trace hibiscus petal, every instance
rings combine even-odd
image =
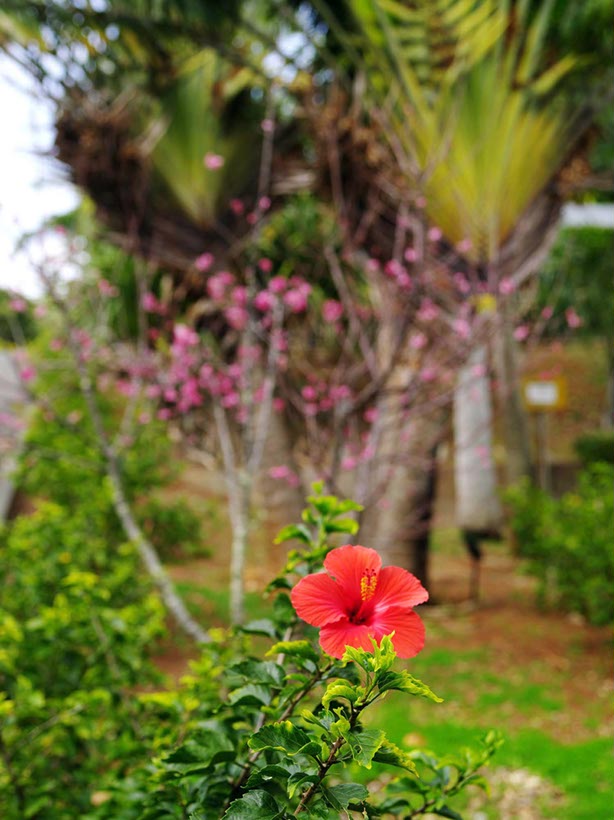
[[[350,646],[368,651],[372,651],[374,647],[369,637],[374,634],[372,628],[366,624],[354,624],[345,619],[325,625],[320,631],[320,645],[324,652],[336,658],[341,658],[345,651],[346,646]]]
[[[322,626],[348,616],[345,606],[345,597],[340,586],[325,573],[318,573],[307,576],[299,581],[291,592],[291,601],[298,615],[301,619],[314,626]]]
[[[394,567],[384,567],[379,574],[373,604],[376,612],[382,612],[390,607],[410,609],[428,600],[429,594],[416,577],[403,568]]]
[[[425,630],[423,622],[415,612],[405,612],[397,610],[390,610],[380,614],[374,615],[370,628],[374,636],[379,642],[384,635],[390,635],[394,632],[392,640],[395,651],[400,658],[409,658],[415,656],[423,649],[425,641]]]
[[[381,567],[381,558],[375,550],[358,545],[345,545],[331,551],[324,560],[324,566],[327,571],[341,587],[346,598],[346,608],[348,612],[357,611],[361,604],[360,589],[361,591],[361,579],[370,573],[378,573]]]

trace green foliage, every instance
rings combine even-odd
[[[341,662],[324,655],[307,639],[284,590],[292,585],[287,576],[302,576],[318,567],[329,546],[327,528],[359,506],[323,493],[322,485],[316,485],[301,525],[282,534],[281,539],[298,537],[306,547],[292,555],[282,583],[278,578],[270,618],[248,624],[234,634],[216,636],[178,694],[168,693],[169,703],[175,697],[195,703],[178,743],[160,751],[152,767],[136,767],[124,781],[118,780],[98,816],[112,818],[261,818],[285,820],[295,816],[335,818],[342,812],[361,812],[366,816],[418,816],[428,811],[455,818],[449,801],[468,784],[484,785],[476,773],[500,743],[494,735],[488,738],[483,751],[466,753],[444,760],[403,749],[391,742],[381,728],[365,725],[362,714],[393,691],[438,702],[439,698],[425,685],[405,671],[393,671],[396,655],[388,636],[370,651],[349,647]],[[375,765],[402,772],[391,781],[394,800],[383,794],[372,795],[357,774],[362,771],[368,780]],[[263,640],[270,647],[261,655]]]
[[[535,316],[547,305],[554,309],[554,316],[548,327],[551,334],[563,333],[567,327],[564,314],[567,309],[573,307],[583,319],[583,326],[575,332],[602,339],[610,346],[614,340],[614,295],[611,285],[611,260],[613,245],[612,230],[586,227],[582,228],[569,228],[560,232],[549,256],[540,273],[538,296],[535,308]]]
[[[184,499],[170,500],[151,496],[142,504],[137,507],[137,513],[142,529],[163,560],[177,560],[187,556],[207,556],[211,553],[203,545],[203,536],[202,527],[205,511],[199,515]],[[210,517],[215,516],[215,509],[213,505],[207,508]]]
[[[600,430],[590,433],[586,433],[579,437],[574,443],[574,448],[584,466],[589,466],[597,462],[614,463],[614,432],[610,430]]]
[[[614,604],[611,593],[614,582],[614,559],[611,548],[611,534],[614,521],[614,503],[611,490],[614,470],[610,464],[594,464],[580,476],[578,490],[556,500],[526,482],[508,491],[507,497],[512,509],[511,525],[519,547],[520,554],[527,559],[527,570],[539,580],[539,599],[544,604],[552,602],[567,611],[581,613],[590,623],[603,624],[614,622]]]
[[[10,305],[14,298],[14,296],[5,290],[0,290],[0,341],[7,342],[13,344],[21,344],[25,341],[29,341],[35,337],[37,331],[36,324],[32,311],[31,305],[26,304],[26,309],[21,313],[17,314]]]
[[[126,694],[128,688],[155,680],[154,670],[145,660],[150,647],[162,630],[162,608],[140,575],[137,557],[129,544],[110,543],[103,535],[105,527],[94,496],[90,505],[71,510],[49,503],[41,505],[33,515],[18,519],[1,533],[0,608],[0,814],[10,820],[26,817],[63,818],[87,817],[92,791],[142,748],[136,706]]]

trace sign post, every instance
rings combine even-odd
[[[562,376],[553,379],[525,378],[522,385],[523,398],[525,406],[535,419],[535,435],[539,485],[545,492],[551,489],[550,460],[548,451],[549,441],[549,424],[548,417],[551,413],[563,410],[567,405],[567,382]]]

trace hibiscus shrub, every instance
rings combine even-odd
[[[299,539],[302,548],[290,552],[285,570],[269,585],[273,600],[271,617],[254,621],[230,634],[215,632],[185,683],[193,709],[180,731],[181,740],[172,751],[157,754],[153,776],[151,767],[133,771],[112,790],[97,816],[117,820],[166,818],[283,820],[298,816],[324,818],[357,815],[364,817],[416,817],[429,813],[451,818],[461,817],[453,807],[454,797],[468,785],[486,785],[479,772],[501,742],[494,733],[485,738],[482,748],[438,760],[429,754],[400,748],[372,721],[365,725],[364,714],[392,691],[438,703],[440,698],[403,668],[394,669],[398,655],[414,655],[423,647],[424,627],[412,608],[428,596],[415,577],[398,568],[382,568],[376,551],[359,546],[331,547],[330,536],[336,533],[356,534],[357,524],[349,514],[359,506],[325,494],[317,484],[301,523],[284,529],[277,540]],[[397,773],[382,778],[384,768]],[[300,613],[313,625],[301,622]],[[323,562],[327,573],[318,573]]]

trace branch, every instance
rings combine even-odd
[[[85,401],[98,445],[103,457],[106,475],[109,481],[114,509],[128,538],[133,542],[148,573],[156,585],[167,608],[183,631],[199,644],[210,643],[210,637],[190,615],[161,562],[155,548],[143,533],[133,514],[124,489],[116,452],[107,436],[91,379],[74,338],[74,326],[66,305],[59,295],[52,280],[39,267],[39,274],[51,299],[63,316],[68,334],[68,343],[76,365],[80,388]]]

